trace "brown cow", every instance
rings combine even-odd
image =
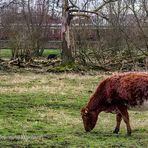
[[[148,73],[125,73],[127,74],[114,75],[106,79],[99,85],[94,93],[91,97],[88,103],[85,107],[81,109],[81,113],[85,130],[87,131],[91,131],[95,126],[98,118],[99,113],[103,111],[108,112],[115,112],[116,114],[116,119],[117,123],[115,128],[114,133],[118,133],[120,128],[120,125],[122,118],[126,124],[127,128],[127,134],[131,136],[131,128],[129,120],[129,115],[127,110],[129,107],[133,107],[138,106],[144,104],[145,101],[148,100]]]

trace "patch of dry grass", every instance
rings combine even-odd
[[[34,92],[32,93],[40,92],[44,92],[50,94],[54,94],[59,93],[63,95],[64,95],[70,92],[72,94],[78,95],[81,91],[81,93],[85,92],[86,88],[85,83],[89,84],[88,88],[92,89],[94,88],[94,84],[90,81],[98,78],[98,82],[99,82],[100,76],[92,76],[86,75],[88,76],[84,76],[77,74],[50,74],[46,75],[38,74],[37,75],[33,74],[14,74],[12,75],[4,75],[0,77],[0,93],[4,94],[4,93],[8,92],[11,93],[15,93],[19,94],[24,93],[29,93]],[[71,85],[68,84],[71,83]]]
[[[70,115],[66,112],[62,110],[55,110],[51,109],[47,108],[49,109],[42,108],[42,110],[46,111],[45,112],[39,111],[39,118],[44,121],[49,122],[49,123],[52,122],[56,123],[56,125],[61,125],[66,126],[68,125],[69,127],[69,125],[73,126],[80,125],[78,124],[82,123],[81,118],[74,117]]]

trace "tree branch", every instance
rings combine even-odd
[[[84,4],[82,10],[84,9],[89,2],[89,0],[87,0]]]
[[[72,6],[69,7],[74,8],[76,8],[81,9],[70,0],[69,1]]]
[[[105,5],[109,3],[119,1],[117,0],[106,0],[108,1],[102,0],[105,2],[93,11],[96,12],[103,8]]]
[[[143,0],[143,5],[146,12],[147,18],[148,16],[148,8],[146,0]]]
[[[0,5],[3,5],[1,6],[0,7],[0,9],[3,9],[10,6],[12,4],[18,4],[20,3],[16,1],[18,0],[13,0],[8,3],[5,2],[1,4]]]
[[[57,0],[56,5],[58,8],[59,4],[59,0]]]
[[[80,13],[79,12],[83,13],[87,13],[94,14],[98,15],[98,13],[93,11],[81,10],[73,9],[68,11],[70,11],[70,13],[76,12]]]
[[[73,19],[75,17],[84,17],[88,18],[92,17],[86,14],[80,13],[79,13],[72,15]]]
[[[75,12],[80,13],[80,12],[83,13],[94,14],[98,15],[100,14],[96,11],[98,11],[104,7],[105,5],[109,3],[119,1],[117,0],[106,0],[108,1],[102,0],[105,2],[103,4],[94,10],[90,11],[84,10],[72,9],[68,11],[71,13]],[[85,15],[85,16],[88,14],[82,14],[80,15]],[[73,7],[77,7],[75,4]],[[87,4],[86,2],[85,5]],[[77,15],[77,14],[73,14],[76,15]],[[88,17],[90,17],[89,15]],[[70,1],[71,3],[71,0]],[[88,1],[87,0],[87,2],[88,2]],[[80,14],[78,14],[78,15],[79,15]]]

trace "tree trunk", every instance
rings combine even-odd
[[[63,0],[63,5],[62,20],[62,63],[65,64],[72,63],[74,62],[74,58],[73,58],[71,49],[70,34],[70,27],[71,17],[69,13],[68,2],[68,0]]]

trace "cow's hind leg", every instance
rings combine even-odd
[[[125,106],[118,106],[119,111],[122,116],[123,119],[126,124],[127,128],[127,134],[130,135],[131,135],[131,131],[132,133],[129,119],[129,113],[128,115],[127,107]]]
[[[112,132],[117,134],[118,134],[118,133],[120,129],[121,119],[122,121],[122,115],[119,113],[117,113],[116,116],[116,126],[114,131]]]

